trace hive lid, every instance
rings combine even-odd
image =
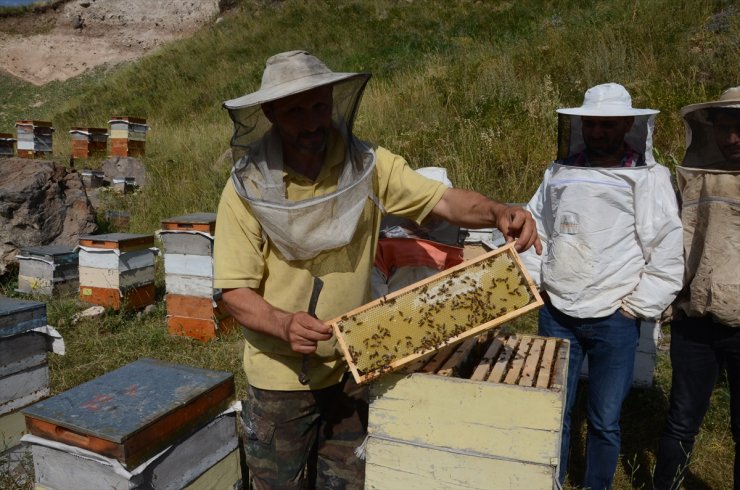
[[[164,230],[183,231],[203,231],[213,234],[215,231],[216,213],[196,213],[180,216],[163,219],[160,224]]]
[[[140,249],[150,247],[154,245],[154,236],[150,234],[114,233],[108,234],[80,236],[79,245],[95,248],[108,249],[118,249],[122,251],[127,251]]]
[[[46,325],[47,321],[46,310],[46,304],[40,302],[0,296],[0,337],[14,335],[25,332],[34,328]]]
[[[117,459],[130,468],[144,461],[228,408],[234,397],[234,382],[232,373],[185,366],[147,358],[143,358],[23,409],[29,431],[38,436],[91,450]]]

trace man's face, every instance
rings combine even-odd
[[[582,135],[587,148],[592,154],[603,156],[612,155],[623,150],[624,137],[630,130],[634,122],[634,117],[603,117],[581,116],[582,128]]]
[[[724,110],[717,112],[713,119],[715,140],[719,149],[727,161],[735,165],[740,165],[740,111],[728,111]]]
[[[331,126],[332,108],[332,91],[331,86],[325,86],[283,98],[262,106],[265,114],[278,131],[283,143],[285,150],[292,151],[308,156],[313,156],[323,153],[327,144]]]

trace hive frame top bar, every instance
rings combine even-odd
[[[355,380],[359,384],[365,383],[387,372],[394,371],[415,360],[432,353],[445,346],[450,345],[494,327],[541,306],[543,302],[532,280],[514,248],[513,242],[377,299],[329,322]],[[519,281],[512,288],[506,277],[498,277],[494,271],[504,266],[505,273]],[[519,304],[508,309],[507,300]],[[470,278],[477,275],[479,283]],[[464,313],[465,319],[459,320]]]

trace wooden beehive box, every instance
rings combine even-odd
[[[155,242],[152,234],[111,233],[100,235],[88,235],[80,238],[79,267],[80,299],[86,302],[119,310],[123,308],[139,309],[154,302],[155,289],[154,284],[154,252],[151,248]]]
[[[16,291],[29,294],[51,295],[76,291],[79,286],[78,252],[72,248],[58,245],[23,247],[16,257],[19,265],[18,284]]]
[[[365,489],[491,488],[522,489],[555,488],[558,470],[566,387],[569,346],[566,340],[524,335],[482,335],[436,351],[433,357],[426,356],[401,372],[385,375],[370,385],[370,398]]]
[[[542,305],[538,292],[511,243],[374,301],[330,322],[355,380],[359,383],[366,382],[415,360],[423,355],[501,324]]]
[[[23,410],[29,432],[35,436],[85,449],[100,455],[116,459],[127,469],[132,469],[175,442],[187,436],[228,408],[235,398],[233,373],[196,368],[143,358],[47,399],[36,403]]]
[[[148,129],[145,118],[114,116],[109,122],[110,131],[111,155],[116,156],[128,157],[141,156],[145,155],[145,145],[146,133]]]
[[[104,156],[107,150],[107,140],[108,134],[106,128],[75,127],[69,130],[72,147],[72,155],[76,158],[88,158],[94,156]]]
[[[12,133],[0,133],[0,157],[11,157],[15,155],[15,144],[16,140]]]
[[[49,394],[49,373],[47,357],[47,346],[45,336],[32,330],[47,325],[46,304],[38,302],[0,296],[0,415],[4,415],[35,401]]]
[[[52,152],[52,134],[54,130],[52,123],[47,121],[24,120],[16,122],[16,136],[17,140],[16,145],[17,156],[25,158],[30,158],[50,156]]]
[[[171,334],[187,336],[203,341],[207,341],[236,327],[237,323],[224,308],[220,291],[213,288],[213,244],[216,220],[216,213],[195,213],[187,215],[174,217],[162,220],[160,234],[164,247],[164,262],[165,274],[168,330]]]

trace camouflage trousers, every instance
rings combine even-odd
[[[367,428],[368,413],[367,390],[359,386],[347,375],[342,383],[325,389],[313,391],[281,391],[265,390],[249,387],[242,413],[245,431],[244,441],[246,462],[249,470],[252,489],[362,489],[364,485],[364,461],[355,456],[355,449],[363,443]]]

